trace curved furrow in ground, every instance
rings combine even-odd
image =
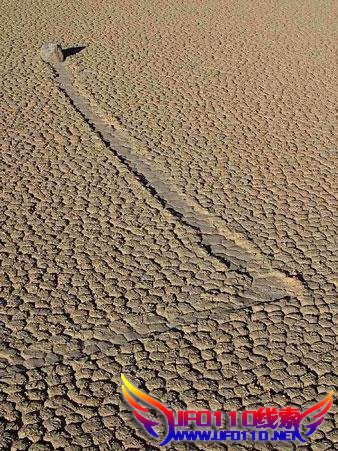
[[[72,76],[64,63],[55,64],[55,69],[59,86],[76,110],[88,124],[94,132],[98,134],[104,143],[128,168],[145,188],[168,210],[185,225],[194,229],[200,240],[200,244],[211,256],[215,257],[227,267],[229,271],[234,271],[246,276],[247,284],[243,289],[237,305],[232,305],[230,310],[237,309],[266,302],[270,302],[293,297],[303,298],[311,295],[301,281],[294,277],[290,277],[284,273],[273,269],[268,259],[260,253],[253,243],[238,234],[231,231],[220,218],[213,215],[182,193],[170,183],[164,173],[151,167],[149,163],[135,153],[129,144],[123,137],[121,133],[105,120],[98,107],[86,95],[75,88],[72,82]]]

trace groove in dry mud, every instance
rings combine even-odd
[[[230,231],[219,218],[213,216],[193,201],[177,191],[163,173],[156,171],[143,159],[133,151],[127,143],[123,141],[115,129],[96,112],[87,98],[74,88],[71,76],[68,72],[65,64],[60,63],[55,66],[59,87],[69,100],[74,108],[83,118],[90,127],[92,131],[99,135],[103,142],[140,182],[162,205],[166,209],[182,223],[189,227],[193,228],[200,240],[200,244],[210,256],[216,258],[226,266],[228,271],[233,271],[244,276],[246,282],[240,293],[240,302],[236,302],[230,309],[234,310],[245,307],[295,296],[299,297],[303,291],[303,285],[298,280],[283,273],[272,269],[270,263],[249,241]]]

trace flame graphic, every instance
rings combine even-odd
[[[135,419],[143,426],[147,433],[156,438],[160,437],[154,428],[159,423],[148,418],[141,413],[151,414],[148,409],[137,402],[138,399],[147,404],[153,407],[162,413],[166,420],[167,424],[167,434],[160,445],[163,446],[169,442],[172,438],[175,430],[175,419],[173,410],[168,409],[161,403],[132,385],[123,374],[121,374],[122,384],[122,392],[125,399],[132,408]]]

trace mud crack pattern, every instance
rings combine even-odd
[[[172,114],[163,99],[163,94],[181,109],[179,92],[186,92],[194,106],[196,89],[202,94],[200,117],[221,118],[218,110],[213,111],[212,93],[202,81],[199,66],[207,76],[212,65],[200,40],[211,43],[208,51],[225,73],[219,57],[224,41],[236,48],[244,39],[230,29],[253,14],[266,35],[277,33],[277,42],[284,46],[284,32],[293,38],[301,30],[298,46],[314,42],[315,33],[311,26],[300,23],[292,1],[271,11],[269,1],[252,10],[239,1],[219,11],[220,2],[167,2],[150,27],[150,13],[158,10],[159,2],[129,3],[111,2],[37,2],[4,3],[1,47],[3,112],[0,125],[3,138],[1,166],[3,184],[1,196],[0,450],[154,450],[159,448],[138,429],[120,395],[120,374],[122,370],[133,382],[173,408],[202,407],[226,410],[256,406],[290,404],[305,408],[336,386],[336,341],[334,317],[333,251],[332,228],[334,197],[332,181],[333,152],[326,150],[305,154],[284,144],[285,157],[261,152],[252,153],[251,130],[240,127],[227,116],[228,131],[238,143],[233,147],[218,147],[217,161],[208,144],[216,144],[210,134],[191,135],[194,144],[181,145],[189,114]],[[37,50],[45,40],[59,40],[64,46],[87,45],[85,50],[64,63],[74,78],[74,88],[109,129],[113,125],[117,148],[124,144],[135,160],[127,167],[83,118],[59,89],[50,68],[38,60]],[[314,150],[323,136],[329,150],[331,100],[322,92],[320,82],[330,91],[330,70],[320,71],[314,62],[330,53],[330,28],[326,13],[329,3],[317,12],[310,1],[305,8],[305,17],[316,17],[320,33],[318,56],[308,57],[313,75],[307,79],[319,98],[311,103],[320,121],[306,134],[300,107],[294,120],[304,145],[311,130]],[[306,214],[298,206],[299,198],[285,208],[284,191],[291,199],[292,189],[277,190],[271,174],[284,167],[288,179],[290,164],[305,175],[295,185],[309,196],[302,201]],[[300,450],[334,450],[337,446],[333,408],[318,432]],[[301,227],[289,237],[302,236],[302,248],[311,264],[298,252],[286,252],[289,240],[278,251],[284,228],[282,218],[289,218],[294,207],[302,218]],[[261,116],[252,113],[252,105],[241,101],[243,83],[236,76],[238,96],[232,112],[248,125],[253,117],[265,117],[264,103],[256,84],[248,88],[248,98],[260,103]],[[165,48],[172,52],[177,42],[185,42],[181,53],[172,53],[167,79],[178,82],[177,91],[156,90],[161,78],[160,62],[167,58]],[[255,184],[244,183],[249,162],[252,167],[266,167],[266,187],[272,190],[268,201],[254,194],[254,185],[261,192],[260,177],[254,176]],[[277,274],[285,293],[265,299],[252,281]],[[151,186],[165,179],[164,193],[154,193],[130,171],[143,163]],[[264,42],[250,40],[242,55],[256,46],[278,64],[281,60],[276,47],[265,48]],[[240,212],[265,210],[268,241],[255,212],[249,220]],[[197,444],[176,445],[168,449],[227,449],[227,446]],[[266,11],[274,24],[278,17],[287,28],[279,36],[280,26],[264,29]],[[270,444],[230,445],[229,449],[275,449]],[[186,204],[178,218],[177,192],[194,214],[186,221]],[[300,83],[302,60],[289,65],[291,75]],[[153,118],[161,118],[167,131],[159,140]],[[191,61],[191,76],[185,76],[185,51],[199,60]],[[261,70],[263,62],[248,59],[249,69]],[[163,113],[150,114],[149,104],[163,109]],[[138,71],[150,58],[152,71]],[[270,101],[273,88],[261,86]],[[202,228],[212,222],[217,234]],[[220,99],[224,83],[219,81],[217,95]],[[295,449],[295,444],[284,444],[279,449]],[[221,256],[214,246],[226,244]],[[277,136],[289,139],[284,127]],[[227,72],[228,90],[231,99],[231,79]],[[134,111],[128,107],[141,103],[141,110]],[[229,195],[224,194],[225,183],[230,183]],[[176,195],[168,199],[168,185]],[[152,181],[149,166],[159,179]],[[248,187],[248,191],[235,190],[234,186]],[[275,135],[256,133],[271,140]],[[274,239],[271,224],[279,231]],[[203,242],[206,235],[215,241]],[[282,204],[287,211],[280,217]],[[221,161],[228,161],[225,171]]]

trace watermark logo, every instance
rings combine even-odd
[[[333,400],[333,390],[325,398],[303,412],[297,408],[288,406],[283,408],[271,407],[261,407],[256,410],[232,411],[228,412],[204,410],[181,410],[175,411],[168,408],[163,404],[137,388],[122,374],[122,393],[125,400],[133,410],[134,419],[142,426],[149,436],[161,441],[160,446],[166,445],[172,441],[204,441],[213,442],[236,441],[298,441],[305,442],[307,437],[313,434],[324,420],[326,414],[332,406]],[[160,422],[150,418],[154,410],[161,414],[165,431],[161,440],[160,435],[155,428],[160,426]],[[302,425],[306,431],[301,432]],[[225,424],[228,428],[224,429]]]

